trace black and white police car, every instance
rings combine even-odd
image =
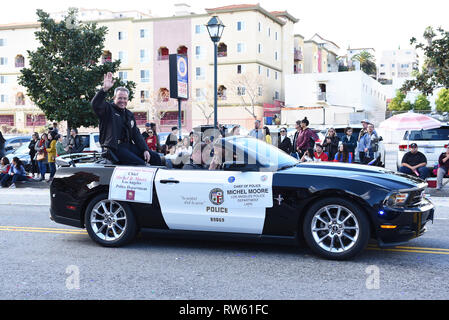
[[[139,231],[171,234],[177,237],[192,236],[210,239],[251,240],[297,244],[303,239],[315,253],[325,258],[341,260],[351,258],[363,251],[370,239],[375,239],[381,247],[399,245],[423,234],[427,222],[433,220],[434,206],[424,195],[426,183],[420,179],[387,170],[383,168],[361,165],[324,162],[301,163],[277,148],[262,141],[247,137],[228,137],[220,140],[226,157],[218,170],[189,170],[178,168],[147,166],[127,166],[96,161],[89,162],[84,161],[66,161],[68,166],[59,168],[51,186],[51,217],[55,222],[86,229],[90,237],[96,242],[106,247],[121,246],[133,240]]]

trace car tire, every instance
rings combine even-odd
[[[344,260],[352,258],[361,253],[366,247],[370,238],[370,224],[366,215],[360,207],[352,202],[342,198],[326,198],[314,203],[306,213],[303,225],[303,232],[306,243],[312,251],[323,258],[335,260]]]
[[[113,200],[109,200],[107,194],[101,194],[91,200],[85,212],[85,227],[91,239],[103,246],[108,247],[118,247],[127,244],[133,240],[137,233],[137,226],[135,217],[129,205],[125,203]]]

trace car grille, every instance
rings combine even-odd
[[[409,197],[407,201],[407,206],[415,206],[419,204],[423,199],[424,195],[424,189],[419,189],[421,190],[416,190],[412,191],[409,193]]]

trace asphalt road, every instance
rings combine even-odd
[[[122,248],[104,248],[95,244],[83,230],[57,224],[49,220],[49,196],[46,189],[2,190],[0,195],[0,299],[231,299],[449,299],[449,205],[446,198],[434,198],[437,208],[435,224],[430,225],[426,234],[403,247],[390,250],[381,250],[372,245],[353,261],[338,262],[323,260],[315,256],[306,248],[257,244],[192,241],[156,238],[150,235],[142,235],[134,243]]]

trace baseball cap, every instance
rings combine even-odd
[[[368,124],[372,124],[371,123],[369,120],[365,119],[364,119],[360,122],[363,123],[364,122]]]
[[[151,125],[151,124],[147,122],[145,125],[145,127],[150,127]]]
[[[412,148],[417,148],[418,147],[416,143],[413,143],[409,146]]]

